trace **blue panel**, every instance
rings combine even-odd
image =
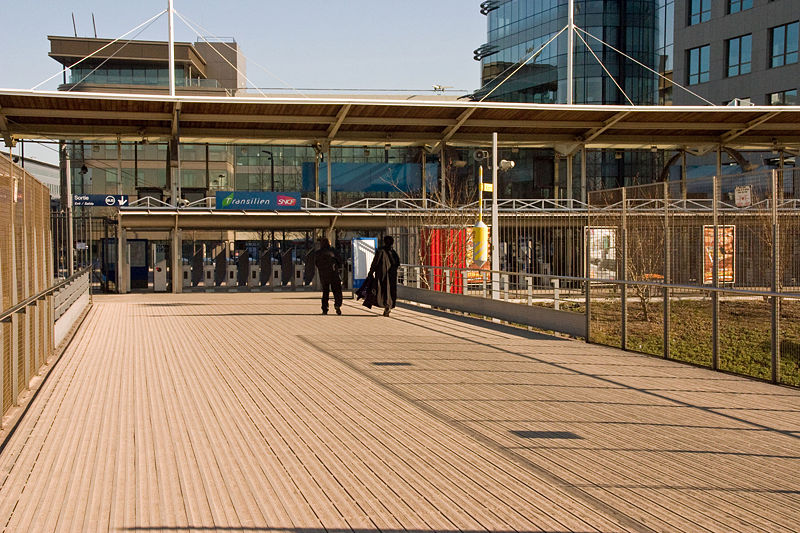
[[[332,186],[334,191],[341,192],[409,192],[421,190],[421,165],[416,163],[395,164],[389,163],[332,163]],[[314,191],[314,163],[305,162],[302,167],[303,191]],[[427,163],[426,168],[426,175],[429,189],[437,182],[439,167],[438,163]],[[321,164],[319,170],[319,180],[320,190],[325,191],[327,187],[327,164]]]

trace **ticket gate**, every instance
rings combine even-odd
[[[193,276],[192,266],[188,260],[184,258],[182,266],[182,288],[188,288],[192,286],[192,274]]]
[[[293,262],[292,285],[293,289],[302,288],[304,285],[304,274],[305,268],[302,262]]]
[[[215,256],[214,267],[214,286],[225,286],[227,275],[227,253],[225,249],[223,249]]]
[[[155,292],[166,292],[168,288],[168,274],[169,252],[169,246],[164,243],[152,243],[153,263],[153,288]]]
[[[274,282],[272,281],[274,274],[273,269],[273,265],[271,257],[271,252],[269,250],[262,252],[259,262],[260,266],[260,275],[259,284],[262,286],[273,286]]]
[[[191,282],[190,286],[196,287],[201,285],[205,277],[204,266],[205,246],[202,246],[199,250],[195,251],[191,259]]]
[[[250,257],[249,264],[249,273],[247,285],[251,287],[257,287],[261,285],[261,267],[259,262],[257,262],[255,257]]]
[[[226,276],[224,285],[229,287],[233,287],[237,286],[238,282],[237,275],[238,277],[238,266],[235,257],[229,257],[226,262]]]
[[[237,270],[236,281],[238,286],[249,286],[250,266],[250,256],[249,251],[245,250],[238,251],[238,256],[235,258]]]

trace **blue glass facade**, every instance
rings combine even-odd
[[[475,58],[482,62],[481,89],[475,95],[479,100],[490,93],[486,100],[543,103],[567,103],[567,36],[566,31],[544,48],[535,60],[527,64],[497,89],[498,84],[524,60],[538,50],[567,25],[567,0],[497,0],[481,4],[488,20],[488,42],[475,51]],[[663,28],[659,27],[659,15],[666,14],[666,0],[575,0],[575,25],[653,69],[659,69],[659,55],[664,49]],[[598,58],[634,103],[642,105],[658,103],[658,84],[656,75],[579,31],[591,49],[576,35],[574,61],[574,103],[621,104],[628,101],[594,56]]]

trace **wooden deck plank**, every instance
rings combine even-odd
[[[318,315],[318,298],[303,293],[135,295],[101,297],[0,458],[0,521],[10,530],[207,530],[218,528],[290,532],[306,530],[369,531],[497,531],[790,531],[800,518],[800,392],[599,346],[528,334],[412,309],[398,309],[389,320],[346,300],[344,317]],[[521,438],[515,431],[534,431],[534,439]],[[570,432],[576,439],[547,438]]]

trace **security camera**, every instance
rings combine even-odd
[[[484,161],[484,160],[488,159],[489,155],[488,151],[486,150],[476,150],[474,154],[474,160],[478,162]]]
[[[502,171],[507,171],[515,167],[515,162],[513,161],[505,160],[501,160],[499,163],[499,169]]]

